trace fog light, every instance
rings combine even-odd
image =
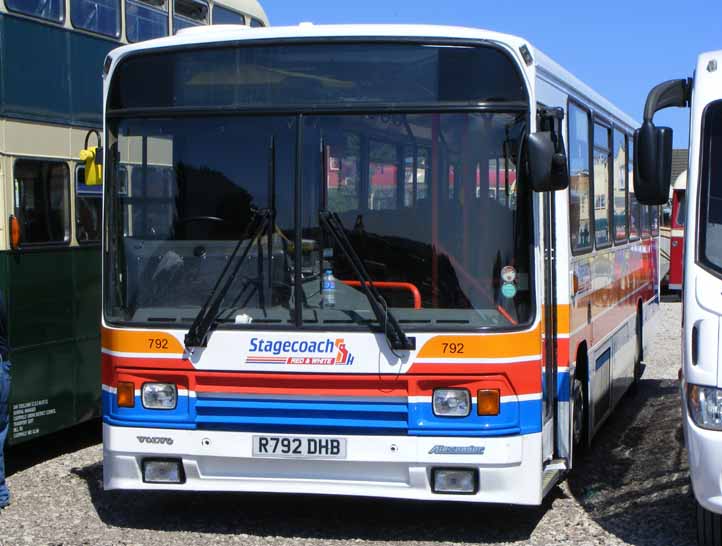
[[[142,387],[142,403],[145,408],[150,409],[175,409],[177,400],[177,390],[175,384],[159,383],[145,383]]]
[[[434,468],[432,471],[432,490],[434,493],[447,494],[475,494],[478,489],[478,474],[475,469],[457,468]]]
[[[144,483],[167,483],[180,484],[185,483],[185,477],[181,461],[177,459],[143,459],[141,463]]]
[[[433,391],[433,413],[437,416],[464,417],[469,415],[471,406],[470,399],[470,394],[468,390],[464,389],[437,389]]]

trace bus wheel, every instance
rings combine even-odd
[[[584,451],[588,444],[588,428],[587,411],[588,411],[586,391],[584,384],[581,380],[575,378],[573,389],[573,427],[572,431],[573,447],[574,453],[580,453]]]
[[[722,515],[711,512],[707,510],[695,501],[697,506],[697,538],[698,546],[718,546],[722,545]]]

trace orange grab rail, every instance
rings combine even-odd
[[[412,293],[414,302],[414,309],[421,309],[421,298],[420,293],[416,286],[410,283],[404,282],[380,281],[374,281],[370,283],[379,288],[385,288],[407,290]],[[352,280],[342,280],[341,282],[349,286],[357,287],[361,287],[361,282]]]

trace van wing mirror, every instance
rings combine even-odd
[[[563,145],[560,152],[558,146],[554,141],[551,131],[542,131],[531,134],[527,137],[527,154],[529,183],[532,189],[537,192],[553,191],[566,189],[569,184],[569,179],[566,156],[563,151]]]
[[[635,131],[634,139],[636,154],[634,162],[634,192],[637,199],[642,205],[658,205],[665,204],[668,200],[671,181],[672,147],[673,129],[666,127],[657,127],[649,120],[644,122],[641,128]]]
[[[634,138],[635,147],[634,168],[634,191],[638,201],[645,205],[660,205],[668,201],[671,178],[672,146],[673,129],[666,127],[656,127],[653,122],[653,116],[659,110],[670,107],[685,107],[690,105],[692,85],[692,79],[679,79],[664,82],[656,86],[649,92],[644,109],[644,120],[641,128],[635,131]]]

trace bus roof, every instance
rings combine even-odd
[[[534,66],[549,79],[554,80],[568,90],[574,91],[605,110],[619,122],[632,129],[638,127],[639,123],[543,53],[535,48],[525,39],[517,36],[477,28],[435,25],[388,25],[384,24],[372,25],[361,24],[343,25],[314,25],[310,23],[302,23],[297,26],[284,26],[253,28],[226,25],[215,27],[211,26],[188,29],[175,35],[121,47],[113,52],[113,65],[122,57],[134,51],[178,46],[253,40],[335,38],[413,38],[478,40],[491,42],[506,47],[510,53],[514,55],[521,67],[527,67],[519,48],[526,45],[534,60]]]

